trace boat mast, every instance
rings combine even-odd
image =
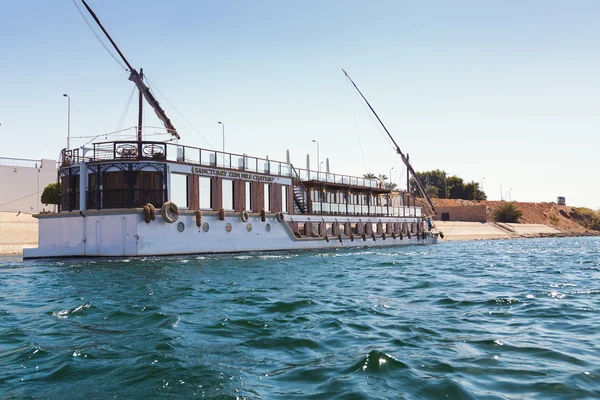
[[[129,80],[133,81],[142,95],[153,109],[158,117],[163,123],[168,133],[175,137],[176,139],[180,139],[179,135],[159,103],[150,91],[149,87],[144,83],[141,75],[130,64],[101,23],[96,15],[84,0],[82,1],[87,10],[106,36],[128,68],[130,73]],[[140,128],[138,128],[138,140],[140,140]]]
[[[142,143],[142,135],[143,113],[143,95],[141,91],[139,91],[139,100],[138,117],[138,121],[137,138],[138,142]],[[144,80],[143,79],[143,68],[140,68],[140,79]]]
[[[414,179],[417,186],[424,196],[425,197],[433,212],[436,213],[435,208],[430,198],[427,193],[424,189],[416,173],[410,164],[407,157],[403,153],[400,149],[396,142],[378,115],[365,97],[357,86],[344,69],[342,69],[345,75],[353,85],[367,105],[371,111],[375,116],[389,137],[396,148],[396,152],[399,154],[403,162]]]

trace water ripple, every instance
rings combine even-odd
[[[451,243],[430,247],[260,253],[245,254],[22,262],[14,259],[0,259],[0,398],[148,398],[267,399],[312,398],[342,399],[453,398],[475,399],[540,398],[598,398],[600,391],[600,286],[600,241],[596,237]]]

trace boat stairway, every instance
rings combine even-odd
[[[293,191],[294,189],[294,212],[297,214],[306,214],[307,212],[306,190],[303,188],[298,186],[294,186]]]

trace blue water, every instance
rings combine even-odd
[[[600,238],[542,239],[444,243],[435,246],[353,250],[286,252],[234,255],[128,259],[25,261],[9,258],[0,259],[0,398],[93,398],[322,399],[471,398],[475,399],[526,398],[599,398],[600,390]]]

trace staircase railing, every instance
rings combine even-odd
[[[297,171],[294,166],[290,164],[292,173],[292,180],[299,184],[297,186],[293,181],[294,189],[293,194],[295,203],[299,210],[304,214],[308,213],[308,211],[312,209],[312,201],[310,198],[308,191],[304,185]],[[302,193],[303,197],[302,201],[298,197],[295,188],[299,187]]]

